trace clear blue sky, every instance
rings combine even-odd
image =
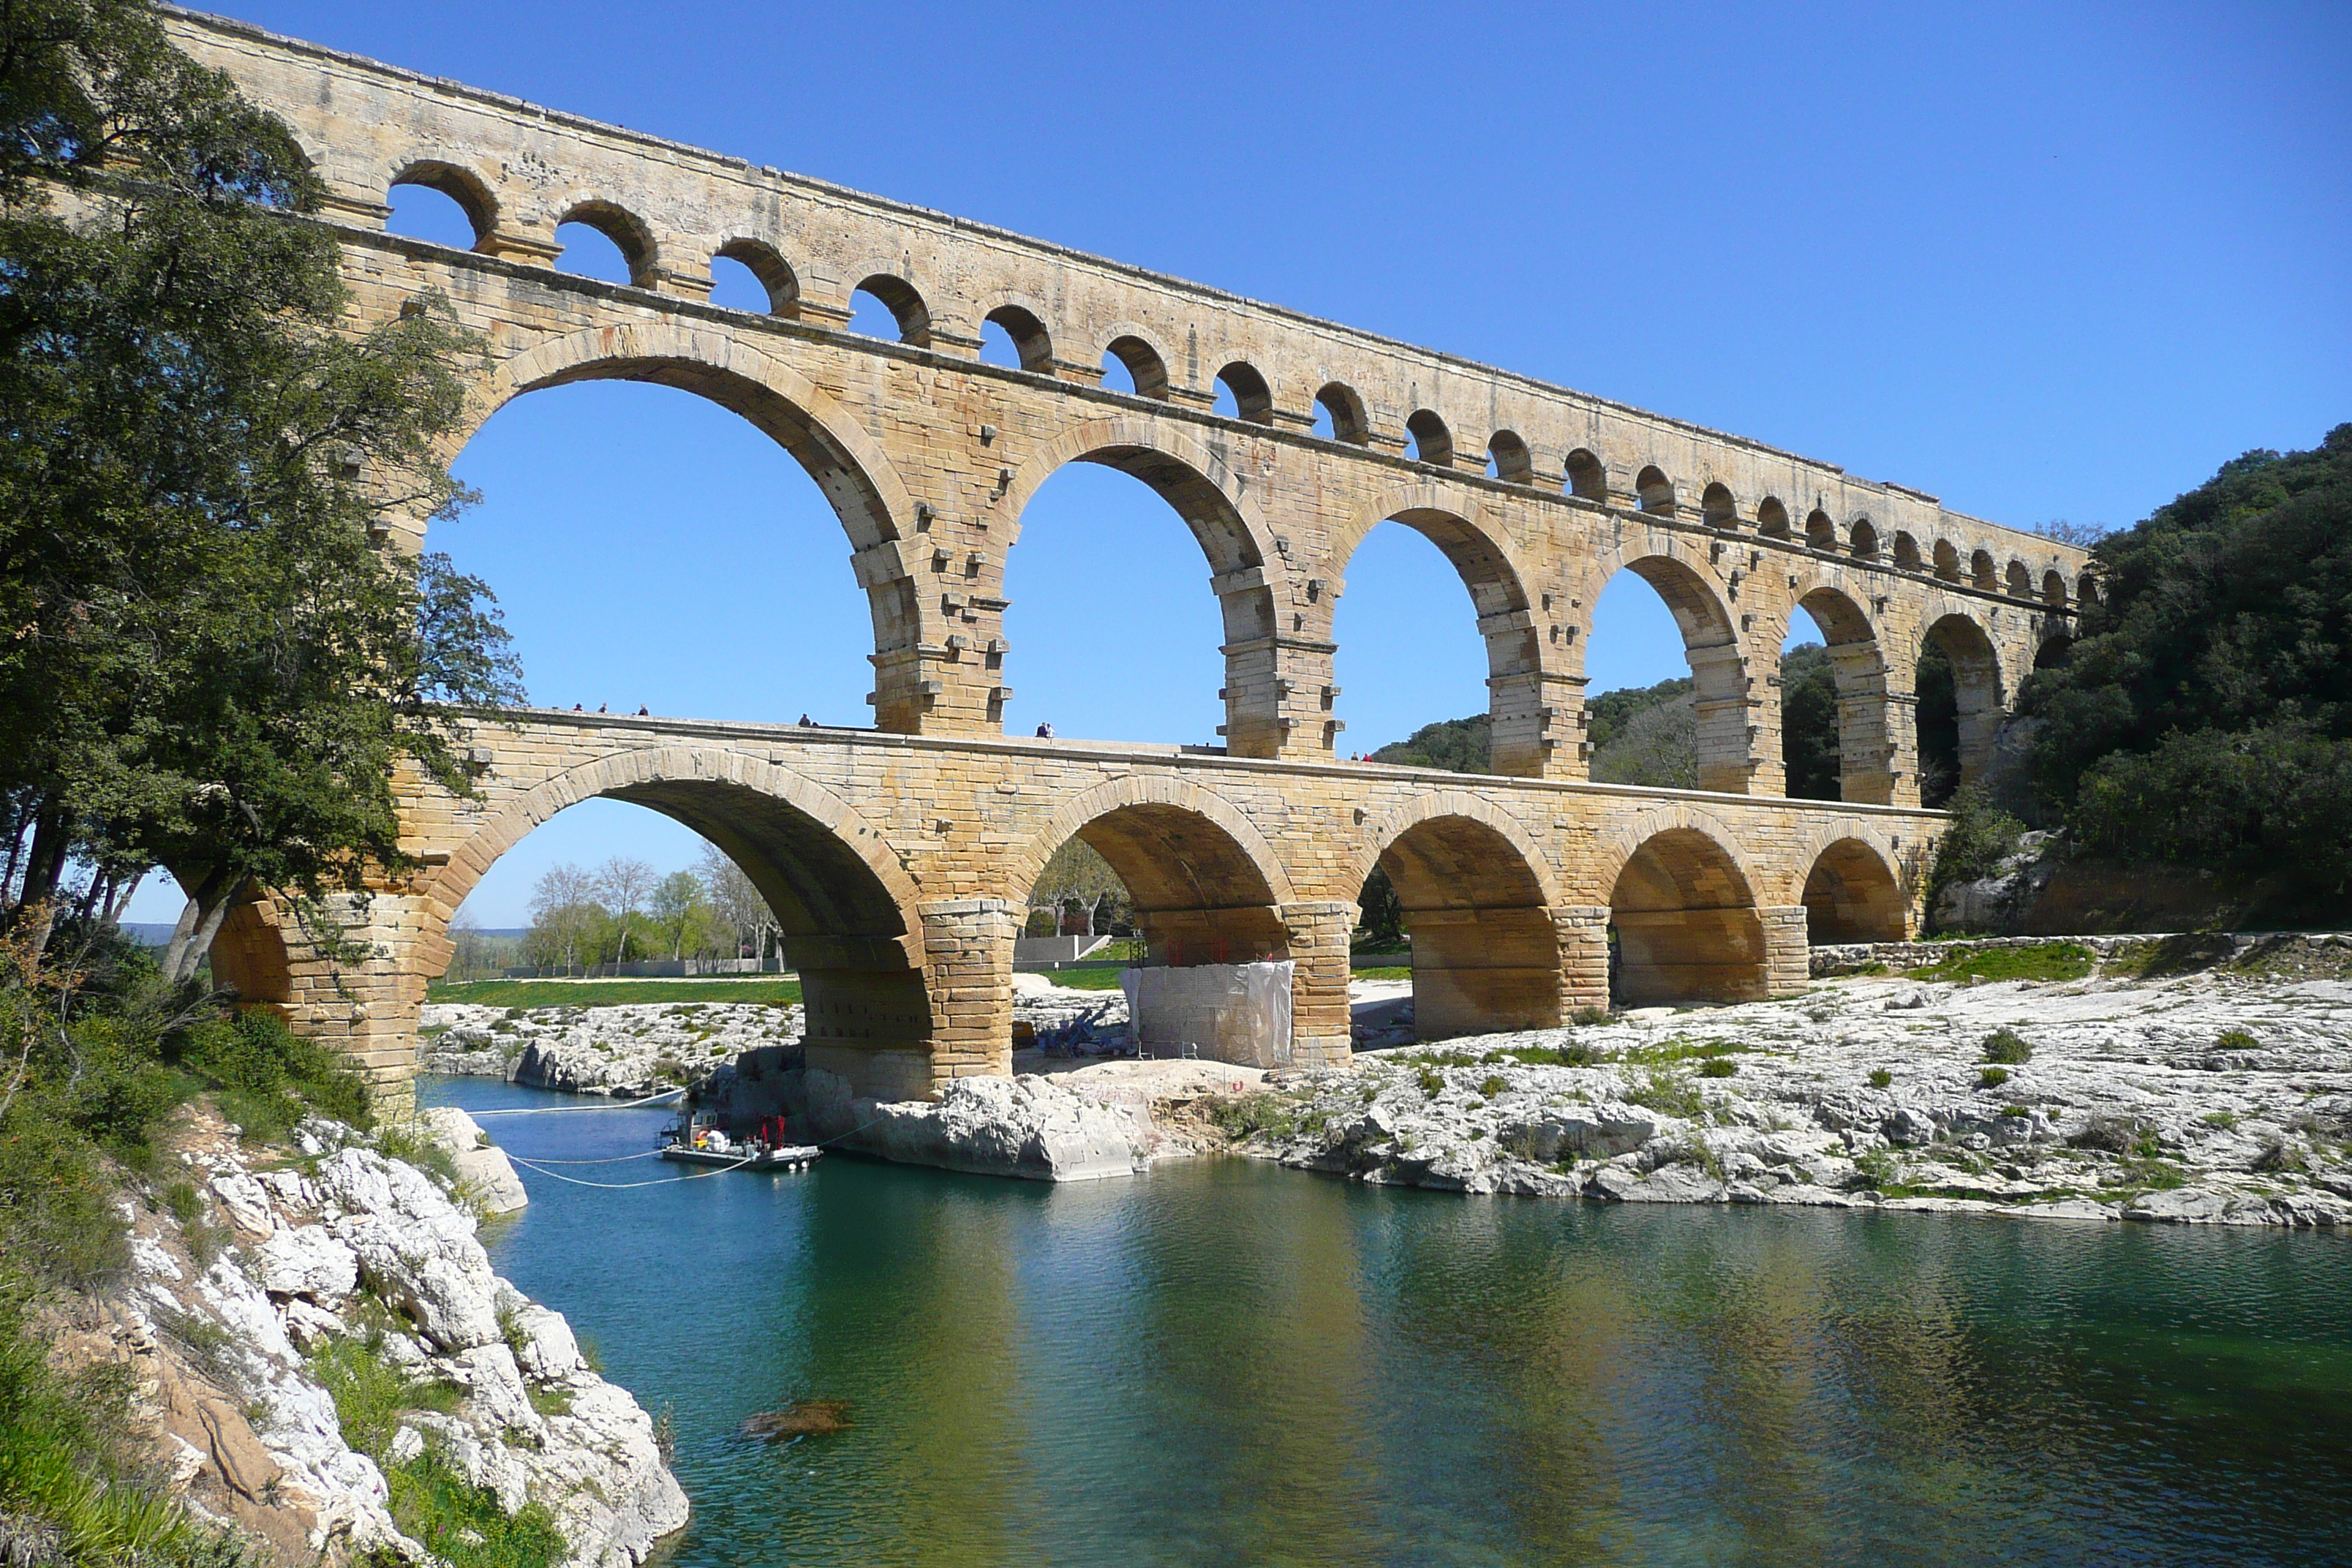
[[[2352,5],[1585,6],[698,5],[253,0],[233,14],[277,30],[1101,253],[1745,435],[1917,488],[1996,521],[2130,522],[2248,447],[2309,446],[2352,409]],[[459,461],[484,503],[435,540],[499,590],[539,701],[704,716],[866,721],[870,633],[839,528],[793,462],[726,414],[665,389],[593,384],[536,394],[499,413]],[[1066,736],[1205,742],[1217,721],[1217,628],[1203,562],[1171,511],[1123,476],[1080,468],[1055,479],[1032,504],[1009,574],[1016,724],[1050,718]],[[1483,661],[1462,591],[1432,546],[1390,524],[1351,563],[1339,623],[1347,749],[1370,749],[1426,722],[1484,710]],[[485,926],[522,924],[530,879],[552,860],[635,852],[667,868],[694,858],[692,836],[634,807],[590,803],[535,833],[488,878],[468,910]],[[1685,672],[1670,621],[1645,588],[1623,579],[1601,601],[1590,658],[1595,690]],[[431,199],[403,205],[394,226],[437,237]],[[590,235],[563,261],[587,272],[614,267]],[[166,919],[176,906],[159,888],[135,912]]]

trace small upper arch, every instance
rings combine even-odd
[[[2068,596],[2064,579],[2062,574],[2053,568],[2043,574],[2042,584],[2042,595],[2045,602],[2053,606],[2063,607],[2066,605]]]
[[[1567,492],[1580,498],[1598,501],[1606,500],[1608,493],[1607,469],[1601,459],[1589,448],[1578,447],[1568,453],[1565,462],[1564,482]]]
[[[1054,357],[1050,335],[1036,313],[1023,304],[1009,302],[998,306],[983,318],[984,322],[1002,328],[1012,342],[1021,369],[1036,374],[1052,374]]]
[[[556,227],[576,223],[593,229],[613,242],[627,263],[633,286],[649,287],[659,260],[652,229],[629,210],[604,199],[590,199],[575,204],[559,217]]]
[[[1496,478],[1508,483],[1525,485],[1532,483],[1534,476],[1532,457],[1525,442],[1516,432],[1504,428],[1492,433],[1488,444],[1488,457]]]
[[[1350,386],[1334,380],[1323,385],[1315,395],[1315,404],[1329,422],[1333,439],[1353,445],[1366,445],[1370,439],[1370,422],[1362,399]]]
[[[1907,531],[1898,531],[1894,537],[1893,552],[1895,563],[1898,569],[1916,572],[1924,569],[1924,563],[1916,539]]]
[[[1850,536],[1852,553],[1856,559],[1874,560],[1879,555],[1879,545],[1876,529],[1866,517],[1856,520],[1852,528]]]
[[[1406,420],[1413,460],[1441,466],[1450,466],[1454,457],[1454,446],[1451,433],[1442,417],[1431,410],[1424,408],[1416,411]]]
[[[1979,549],[1973,552],[1970,558],[1970,575],[1974,587],[1987,591],[1995,591],[2000,587],[2000,582],[1993,556],[1987,551]]]
[[[1933,566],[1936,576],[1949,581],[1958,581],[1960,576],[1960,559],[1957,550],[1948,540],[1938,540],[1934,547]]]
[[[1216,381],[1233,399],[1238,419],[1268,426],[1274,422],[1274,402],[1269,385],[1263,374],[1245,361],[1234,361],[1224,366],[1217,374]]]
[[[1836,548],[1837,540],[1835,524],[1824,509],[1816,508],[1808,514],[1805,523],[1806,540],[1809,546],[1817,550],[1832,551]]]
[[[478,174],[462,164],[436,159],[417,159],[401,167],[387,183],[390,187],[407,185],[434,190],[448,197],[460,208],[473,230],[475,247],[478,249],[497,227],[499,205],[488,184]]]
[[[1785,505],[1778,497],[1767,496],[1759,504],[1757,513],[1759,531],[1765,537],[1779,539],[1789,539],[1791,533],[1790,516]]]
[[[1369,826],[1340,877],[1346,896],[1352,897],[1389,852],[1412,836],[1436,851],[1452,850],[1465,875],[1444,878],[1460,888],[1460,904],[1553,906],[1563,900],[1552,865],[1515,818],[1470,791],[1433,790],[1416,795]],[[1465,884],[1479,881],[1495,884],[1484,889]]]
[[[1676,499],[1674,486],[1660,468],[1653,464],[1643,468],[1636,476],[1635,488],[1641,510],[1672,518],[1676,512]]]
[[[1728,487],[1717,480],[1706,486],[1700,500],[1702,521],[1709,526],[1720,529],[1731,529],[1738,525],[1737,500]]]
[[[2100,591],[2095,574],[2085,571],[2078,576],[2076,593],[2077,602],[2084,606],[2100,604]]]
[[[2032,598],[2033,590],[2030,570],[2020,561],[2012,560],[2007,566],[2005,574],[2006,587],[2009,594],[2019,598]]]
[[[802,290],[795,272],[773,247],[757,239],[740,237],[729,240],[714,251],[714,259],[723,258],[738,262],[747,268],[768,294],[770,314],[789,319],[799,319]]]
[[[1105,344],[1101,358],[1118,364],[1129,375],[1136,395],[1164,402],[1170,397],[1170,381],[1164,357],[1139,331],[1120,331]]]
[[[852,292],[869,295],[887,310],[897,325],[900,342],[912,346],[929,348],[931,341],[931,315],[921,295],[910,282],[890,272],[875,272],[862,279]]]

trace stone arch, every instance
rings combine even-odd
[[[1135,395],[1164,402],[1170,398],[1170,381],[1165,358],[1139,327],[1128,322],[1114,322],[1106,331],[1106,336],[1095,358],[1097,364],[1105,355],[1114,360],[1127,371],[1135,387]]]
[[[1496,469],[1495,477],[1507,483],[1525,485],[1532,483],[1534,476],[1532,457],[1525,441],[1514,431],[1504,429],[1492,433],[1488,444],[1488,456]]]
[[[1246,361],[1236,360],[1224,365],[1216,374],[1214,381],[1223,385],[1234,398],[1237,417],[1244,422],[1270,426],[1274,421],[1274,402],[1270,386],[1263,374]]]
[[[1370,830],[1351,866],[1350,897],[1376,866],[1386,872],[1402,905],[1412,941],[1416,1033],[1424,1041],[1467,1034],[1559,1026],[1562,1014],[1559,942],[1551,910],[1559,901],[1549,863],[1509,815],[1465,792],[1432,790],[1399,806]]]
[[[852,300],[858,292],[871,294],[890,312],[898,329],[900,342],[923,349],[932,346],[932,315],[922,295],[913,283],[887,268],[867,273],[850,290]]]
[[[1423,408],[1416,411],[1407,418],[1407,431],[1412,446],[1412,456],[1414,461],[1449,468],[1454,461],[1454,450],[1452,434],[1444,419],[1433,411]]]
[[[1938,540],[1934,546],[1933,571],[1937,577],[1949,582],[1958,582],[1960,577],[1960,560],[1957,549],[1947,540]]]
[[[1564,468],[1564,484],[1568,493],[1583,500],[1604,501],[1608,499],[1608,479],[1606,468],[1601,458],[1590,449],[1580,447],[1571,450],[1566,457]]]
[[[431,931],[416,949],[419,961],[435,973],[448,962],[447,924],[470,890],[501,854],[565,807],[593,797],[618,798],[654,809],[692,828],[732,858],[757,887],[782,929],[785,952],[803,985],[808,1065],[838,1073],[860,1094],[900,1099],[931,1092],[934,1020],[918,890],[883,833],[830,790],[765,759],[719,746],[672,745],[625,750],[579,763],[514,796],[491,814],[423,889]]]
[[[1786,540],[1791,537],[1790,515],[1784,503],[1778,497],[1767,496],[1759,502],[1757,512],[1759,532],[1765,537]]]
[[[531,390],[600,379],[641,381],[696,393],[744,417],[794,456],[831,502],[854,549],[853,570],[868,595],[877,653],[877,725],[888,731],[917,731],[926,707],[913,658],[933,616],[896,553],[901,519],[911,517],[914,508],[887,456],[877,442],[824,391],[751,342],[719,330],[650,321],[613,328],[590,328],[546,342],[501,363],[478,385],[464,430],[450,441],[452,453],[504,404]]]
[[[1969,564],[1970,579],[1976,588],[1988,592],[1999,591],[2000,584],[1993,556],[1987,551],[1979,548],[1971,553]]]
[[[2053,607],[2063,608],[2068,604],[2067,587],[2063,574],[2053,568],[2044,573],[2042,581],[2042,595],[2045,603]]]
[[[1698,737],[1698,788],[1746,794],[1756,763],[1750,739],[1748,681],[1740,639],[1722,595],[1708,577],[1673,553],[1659,552],[1622,559],[1596,574],[1602,590],[1618,571],[1631,571],[1650,585],[1664,602],[1682,635],[1695,685]]]
[[[1805,521],[1806,543],[1812,549],[1825,552],[1835,551],[1837,541],[1835,525],[1826,510],[1817,508],[1810,512]]]
[[[1051,374],[1054,369],[1054,354],[1051,336],[1036,311],[1025,304],[1008,300],[988,312],[982,321],[1002,327],[1012,341],[1022,369],[1034,374]]]
[[[1719,481],[1713,481],[1705,487],[1700,500],[1701,521],[1708,526],[1722,529],[1736,528],[1738,521],[1736,497],[1729,488]]]
[[[2080,574],[2077,580],[2076,597],[2078,604],[2087,606],[2098,604],[2100,600],[2100,591],[2095,574],[2086,570]]]
[[[1995,742],[2005,710],[2005,693],[1998,650],[1990,635],[1970,616],[1954,611],[1933,621],[1923,633],[1918,652],[1922,657],[1930,644],[1939,649],[1951,666],[1957,717],[1958,775],[1956,787],[1964,787],[1981,779],[1991,762]]]
[[[1676,513],[1675,488],[1658,467],[1650,465],[1643,468],[1636,476],[1635,488],[1640,511],[1673,518]]]
[[[1212,791],[1185,781],[1129,775],[1107,781],[1067,803],[1005,863],[1004,886],[1025,897],[1054,851],[1074,836],[1082,839],[1110,863],[1130,892],[1152,963],[1179,966],[1279,959],[1288,955],[1288,937],[1281,908],[1294,900],[1290,879],[1273,848],[1242,812]]]
[[[556,218],[555,229],[576,222],[597,231],[616,245],[627,264],[633,287],[651,288],[660,265],[659,248],[651,226],[634,213],[617,204],[603,198],[589,198],[573,203]]]
[[[1285,740],[1273,658],[1280,608],[1291,599],[1285,561],[1255,500],[1245,494],[1246,476],[1229,463],[1224,454],[1181,428],[1146,416],[1118,416],[1077,425],[1038,449],[1019,470],[996,505],[999,514],[1013,519],[1007,547],[1017,547],[1021,517],[1038,489],[1065,465],[1081,460],[1112,468],[1141,481],[1165,500],[1193,534],[1209,563],[1223,617],[1226,664],[1227,745],[1236,755],[1276,755]]]
[[[1850,534],[1852,554],[1859,560],[1875,560],[1879,553],[1878,535],[1874,527],[1867,518],[1860,518],[1853,524]]]
[[[1735,847],[1739,841],[1705,814],[1676,810],[1649,813],[1613,837],[1604,851],[1602,882],[1615,941],[1612,983],[1612,996],[1625,1005],[1758,1000],[1770,994],[1769,952],[1755,890],[1763,885]]]
[[[294,1019],[294,965],[277,902],[249,884],[244,898],[230,910],[215,935],[209,952],[215,985],[235,993],[239,1005],[265,1007],[290,1024]]]
[[[1538,711],[1546,656],[1527,586],[1531,577],[1508,535],[1475,507],[1466,508],[1454,487],[1428,481],[1401,486],[1380,496],[1335,531],[1327,560],[1343,583],[1348,563],[1372,529],[1385,521],[1397,521],[1430,540],[1453,565],[1469,595],[1489,659],[1490,765],[1497,773],[1538,777],[1543,773],[1544,749]]]
[[[775,247],[761,240],[745,237],[730,238],[714,251],[713,258],[735,260],[751,271],[767,293],[770,315],[797,320],[801,315],[801,288],[796,273]]]
[[[1323,410],[1331,422],[1334,439],[1360,447],[1369,444],[1370,437],[1370,419],[1361,397],[1353,388],[1334,380],[1324,384],[1315,395],[1314,403]]]
[[[1806,909],[1808,942],[1814,943],[1900,942],[1909,935],[1909,904],[1896,868],[1900,861],[1857,823],[1848,821],[1816,835],[1796,858],[1803,877],[1791,900]]]
[[[422,158],[410,161],[394,172],[387,183],[387,189],[410,184],[439,192],[456,203],[473,227],[475,250],[481,250],[497,229],[500,207],[491,184],[472,168],[458,163],[432,158]]]
[[[1892,801],[1894,739],[1890,731],[1885,661],[1876,628],[1863,605],[1843,589],[1817,580],[1810,584],[1801,584],[1791,613],[1801,608],[1823,632],[1837,687],[1841,800],[1850,803],[1886,804]]]
[[[2012,597],[2026,598],[2033,597],[2033,586],[2031,573],[2021,561],[2012,560],[2008,564],[2005,575],[2005,589]]]
[[[1910,532],[1898,531],[1894,537],[1893,553],[1895,565],[1901,570],[1917,572],[1924,570],[1924,562],[1916,538]]]
[[[2038,670],[2056,668],[2064,664],[2070,656],[2074,638],[2067,630],[2053,626],[2042,636],[2037,644],[2032,668]]]

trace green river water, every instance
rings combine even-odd
[[[656,1561],[684,1565],[924,1564],[2304,1564],[2352,1562],[2352,1243],[2328,1236],[1801,1210],[1581,1204],[1376,1189],[1229,1158],[1172,1163],[1141,1178],[1057,1187],[833,1158],[804,1175],[725,1175],[609,1192],[527,1175],[530,1209],[485,1233],[499,1271],[568,1318],[648,1410],[671,1409],[693,1521]],[[663,1111],[486,1119],[514,1153],[584,1161],[651,1148]],[[849,1430],[772,1445],[737,1435],[745,1417],[807,1398],[848,1401]],[[478,1108],[580,1102],[487,1080],[424,1079],[426,1101]],[[646,1181],[672,1168],[646,1161],[572,1169],[594,1181]]]

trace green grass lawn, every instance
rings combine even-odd
[[[1355,967],[1351,972],[1351,979],[1376,980],[1411,980],[1413,971],[1408,966]]]
[[[772,976],[733,978],[564,981],[504,980],[460,984],[433,983],[428,989],[428,1002],[467,1003],[503,1007],[535,1008],[650,1004],[717,1002],[787,1006],[802,1002],[801,983]]]
[[[1939,964],[1905,971],[1907,978],[1946,981],[1970,979],[2051,981],[2076,980],[2091,973],[2095,966],[2094,955],[2084,947],[2071,942],[2024,948],[1973,948],[1955,952]]]

